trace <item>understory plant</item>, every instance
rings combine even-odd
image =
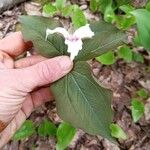
[[[74,34],[68,32],[62,25],[59,21],[54,19],[36,16],[23,16],[19,18],[22,25],[22,32],[24,37],[26,41],[32,41],[34,46],[38,53],[48,58],[51,58],[57,56],[66,55],[71,56],[74,66],[71,72],[64,77],[54,83],[50,87],[52,91],[55,98],[56,102],[57,111],[62,120],[69,123],[74,127],[82,129],[86,132],[93,135],[100,135],[110,140],[111,141],[115,141],[111,134],[109,127],[112,121],[113,113],[111,107],[112,92],[109,90],[101,86],[99,82],[92,75],[90,67],[87,61],[92,59],[110,50],[116,49],[119,46],[123,44],[126,38],[126,34],[119,30],[114,26],[110,24],[103,21],[96,21],[86,24],[75,31]]]
[[[44,118],[40,125],[35,124],[32,120],[26,120],[22,126],[15,134],[13,137],[13,140],[16,141],[23,140],[37,134],[41,137],[44,138],[49,138],[47,137],[54,138],[55,138],[57,143],[56,144],[56,150],[63,150],[69,145],[76,133],[76,129],[69,124],[64,122],[60,123],[58,127],[49,120],[45,118]],[[30,143],[32,144],[32,149],[34,149],[34,144],[36,144],[32,141],[34,143]]]

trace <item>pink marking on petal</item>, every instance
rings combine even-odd
[[[76,37],[78,36],[71,35],[70,36],[66,38],[68,40],[72,42],[77,41],[81,38]]]

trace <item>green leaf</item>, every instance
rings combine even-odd
[[[35,126],[31,120],[26,120],[22,126],[15,134],[13,137],[13,140],[22,140],[29,137],[33,134],[35,133]]]
[[[127,14],[134,10],[134,7],[130,6],[132,5],[126,4],[128,5],[123,5],[119,7],[121,10]]]
[[[43,8],[43,12],[46,14],[51,15],[51,16],[55,14],[57,11],[56,7],[50,3],[46,4],[45,4]]]
[[[116,18],[113,7],[112,8],[112,3],[110,3],[106,8],[104,12],[104,19],[105,21],[110,23],[114,23],[114,22]]]
[[[91,8],[92,12],[96,12],[98,8],[98,4],[97,0],[90,0],[90,10]]]
[[[105,11],[107,6],[111,4],[112,4],[112,0],[99,0],[99,3],[97,4],[99,7],[99,11],[100,11],[104,14]]]
[[[102,54],[106,53],[107,51],[116,49],[119,46],[123,44],[123,42],[125,42],[127,36],[126,35],[124,32],[118,30],[117,28],[110,24],[102,21],[98,21],[94,22],[91,22],[90,26],[91,30],[95,33],[95,36],[91,39],[87,39],[83,40],[83,46],[81,51],[79,51],[79,54],[75,58],[76,61],[85,61],[91,59],[92,59],[101,55]]]
[[[71,5],[67,5],[69,6],[65,6],[61,11],[62,15],[66,17],[69,16],[71,16],[73,10],[73,6]]]
[[[33,2],[39,3],[43,6],[48,3],[49,3],[50,0],[33,0]]]
[[[131,28],[132,25],[135,24],[135,17],[130,14],[125,15],[117,16],[116,17],[116,23],[118,28],[121,29],[126,30],[130,28]]]
[[[46,119],[40,124],[40,126],[38,128],[38,134],[41,136],[55,136],[56,134],[57,129],[55,125],[51,122]]]
[[[144,112],[144,104],[140,101],[137,99],[132,99],[131,105],[131,109],[132,113],[133,121],[136,122],[143,116]]]
[[[145,99],[148,98],[149,94],[147,90],[143,88],[141,88],[141,89],[137,91],[138,96],[140,96],[140,97]]]
[[[38,16],[22,16],[21,15],[20,20],[22,27],[22,32],[25,40],[28,41],[32,41],[34,46],[38,53],[46,57],[52,57],[60,55],[65,55],[67,50],[67,47],[64,42],[64,38],[60,35],[56,34],[50,35],[47,40],[45,40],[46,34],[46,29],[48,28],[53,29],[59,26],[62,26],[61,23],[51,18],[47,18]]]
[[[105,65],[109,65],[114,64],[116,60],[113,52],[111,51],[108,52],[98,57],[96,57],[96,60]]]
[[[140,63],[144,63],[144,59],[142,55],[140,53],[134,52],[133,53],[133,60]]]
[[[140,41],[142,45],[145,49],[150,51],[150,41],[149,43],[150,39],[150,26],[149,24],[150,12],[144,9],[138,9],[131,12],[136,18],[136,21],[138,30],[138,34]]]
[[[118,7],[124,5],[130,4],[131,0],[115,0],[117,3]]]
[[[118,53],[119,57],[124,59],[125,61],[130,62],[132,61],[132,50],[127,46],[122,46],[124,47],[120,47],[120,50],[119,48]]]
[[[73,25],[77,28],[78,28],[85,25],[87,22],[87,21],[83,12],[80,8],[76,7],[75,6],[73,13],[71,17]]]
[[[146,5],[146,10],[150,12],[150,0]]]
[[[64,122],[60,124],[57,130],[57,141],[56,150],[64,150],[71,142],[76,132],[76,129],[69,124]]]
[[[58,9],[60,10],[64,7],[66,0],[56,0],[55,5],[57,8]]]
[[[134,44],[137,48],[138,45],[140,48],[141,44],[141,40],[140,42],[139,36],[136,35],[133,40]]]
[[[123,130],[118,124],[113,124],[113,122],[110,126],[111,131],[111,135],[116,138],[120,139],[125,140],[127,139],[127,135],[126,134]]]
[[[65,121],[69,123],[74,127],[83,129],[86,132],[93,135],[101,135],[106,138],[107,138],[112,141],[115,140],[111,137],[110,133],[109,126],[112,120],[112,116],[113,114],[111,108],[111,99],[112,95],[110,91],[101,87],[93,78],[91,74],[91,70],[89,66],[86,62],[76,62],[74,68],[70,73],[60,80],[51,85],[51,89],[53,93],[56,100],[56,104],[58,113],[61,118]]]

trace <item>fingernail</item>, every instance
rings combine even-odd
[[[73,63],[68,56],[61,56],[59,60],[59,65],[60,63],[61,69],[65,72],[67,72],[71,70],[73,65]]]

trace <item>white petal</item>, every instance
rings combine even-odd
[[[47,39],[47,38],[49,34],[59,33],[62,34],[66,39],[69,35],[69,33],[65,28],[59,27],[55,28],[54,30],[48,29],[46,31],[46,41]]]
[[[73,35],[82,39],[83,38],[92,38],[93,35],[94,37],[94,31],[93,33],[89,26],[89,24],[85,24],[87,25],[81,27],[75,31]]]
[[[66,39],[65,42],[66,46],[67,44],[68,46],[67,52],[70,53],[70,59],[73,61],[76,55],[77,57],[78,53],[82,48],[82,44],[83,44],[81,39],[80,41],[80,39],[75,41],[71,41]]]

